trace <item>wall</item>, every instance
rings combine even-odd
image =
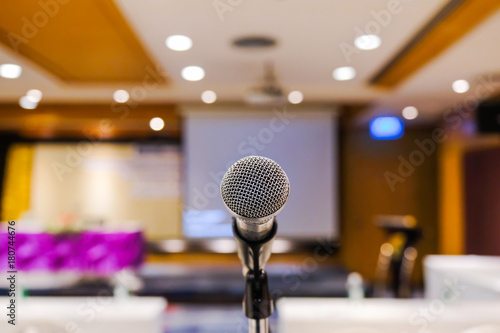
[[[467,153],[464,157],[465,184],[466,222],[466,250],[468,254],[487,255],[500,255],[500,215],[500,177],[498,177],[500,164],[500,148],[486,149]]]
[[[458,141],[451,139],[441,146],[438,161],[439,203],[439,213],[438,213],[440,233],[439,246],[439,253],[449,255],[459,255],[464,253],[464,218],[463,209],[464,205],[463,194],[463,169],[462,160],[464,152],[464,146]]]
[[[143,227],[149,239],[177,238],[182,236],[181,226],[180,177],[179,173],[180,161],[175,159],[171,168],[165,166],[161,158],[145,154],[139,154],[136,146],[129,144],[110,144],[96,143],[84,149],[77,144],[36,144],[33,171],[31,197],[31,213],[37,223],[42,227],[59,228],[67,224],[81,224],[85,221],[89,222],[103,220],[107,226],[120,228],[139,225]],[[173,187],[170,192],[154,192],[164,185]],[[165,179],[161,176],[170,172],[173,179]],[[154,158],[153,163],[140,164],[149,158]],[[180,158],[178,152],[173,152],[173,158]],[[151,181],[162,181],[159,187]],[[155,172],[159,173],[160,178],[153,174]]]
[[[342,220],[341,259],[349,269],[360,272],[366,278],[373,279],[380,245],[385,241],[384,233],[374,225],[374,217],[379,214],[414,215],[423,230],[424,236],[417,247],[420,259],[427,254],[436,253],[438,236],[437,217],[437,153],[429,151],[429,156],[413,152],[418,148],[414,141],[431,138],[431,130],[407,130],[402,139],[386,141],[373,140],[365,128],[345,131],[342,136],[341,163],[341,200]],[[400,176],[397,169],[401,164],[400,158],[409,159],[410,154],[424,156],[421,165],[416,167],[409,177],[403,177],[393,184],[393,191],[386,180],[387,172],[391,172],[393,176]],[[417,265],[416,277],[421,277],[421,267]]]
[[[500,137],[493,135],[477,135],[473,133],[467,133],[462,129],[455,130],[447,129],[449,139],[440,146],[438,163],[439,167],[439,226],[440,231],[439,248],[439,254],[456,255],[470,253],[466,247],[466,242],[469,231],[473,231],[475,225],[467,220],[466,215],[467,207],[471,203],[465,198],[470,195],[466,182],[465,158],[468,154],[472,154],[469,163],[474,160],[474,152],[479,152],[488,149],[500,148]],[[468,174],[468,182],[474,184],[476,176],[480,181],[483,175],[479,173]],[[490,174],[489,177],[493,178]]]

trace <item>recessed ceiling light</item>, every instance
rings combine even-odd
[[[192,45],[192,41],[189,37],[182,35],[171,35],[173,36],[169,36],[166,40],[166,45],[169,49],[177,51],[185,51],[191,49]]]
[[[217,98],[216,92],[208,90],[202,93],[201,98],[204,103],[210,104],[215,102]]]
[[[24,96],[20,98],[19,103],[20,106],[25,109],[35,109],[39,103],[31,101],[28,96]]]
[[[22,71],[22,70],[21,66],[13,64],[3,64],[1,65],[0,66],[0,76],[6,78],[14,79],[19,77],[21,75]]]
[[[116,90],[113,95],[113,99],[118,103],[124,103],[128,101],[130,97],[129,93],[127,91],[123,90]]]
[[[452,85],[452,89],[457,93],[464,93],[468,91],[470,87],[468,81],[464,80],[455,80]]]
[[[36,89],[32,89],[27,92],[26,97],[31,101],[35,103],[41,102],[40,101],[42,97],[42,93],[40,90]]]
[[[163,119],[159,118],[160,117],[156,117],[151,119],[149,125],[150,123],[150,128],[155,131],[159,131],[163,129],[164,127],[164,123]]]
[[[375,35],[361,35],[355,39],[354,43],[357,48],[361,50],[372,50],[377,48],[380,47],[381,43],[381,39],[379,36]]]
[[[356,75],[356,72],[354,68],[346,66],[347,67],[340,67],[335,69],[332,74],[334,79],[338,80],[339,81],[349,80],[353,79]]]
[[[184,68],[183,67],[181,74],[184,79],[190,81],[198,81],[204,78],[205,74],[205,72],[202,67],[194,66],[189,66]]]
[[[303,96],[302,92],[298,91],[293,91],[289,93],[288,97],[288,101],[293,104],[298,104],[302,102],[303,100]]]
[[[413,106],[407,106],[402,110],[402,114],[405,119],[410,120],[417,118],[419,113],[417,108]]]

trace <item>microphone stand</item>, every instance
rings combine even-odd
[[[247,318],[249,318],[249,333],[270,333],[268,319],[272,314],[274,310],[274,306],[269,289],[267,275],[264,268],[271,254],[272,243],[277,233],[277,223],[273,220],[273,225],[269,233],[264,239],[257,241],[249,241],[243,238],[238,230],[235,217],[233,220],[233,232],[237,245],[238,255],[243,265],[243,274],[246,279],[245,292],[243,300],[243,310]]]

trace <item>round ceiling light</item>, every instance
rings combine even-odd
[[[168,48],[172,50],[179,51],[185,51],[191,49],[191,48],[193,44],[191,38],[188,37],[183,35],[172,35],[167,38],[165,43]]]
[[[155,131],[159,131],[163,129],[164,127],[164,122],[162,118],[157,117],[150,119],[150,128]]]
[[[455,80],[452,85],[452,89],[457,93],[464,93],[468,91],[470,87],[469,82],[465,80]]]
[[[292,104],[298,104],[302,102],[304,97],[301,91],[293,91],[289,93],[288,97],[288,101]]]
[[[41,101],[42,97],[42,93],[40,90],[36,89],[32,89],[27,92],[26,97],[31,101],[35,103],[37,103]]]
[[[204,78],[205,74],[205,72],[202,67],[194,66],[189,66],[182,69],[181,75],[185,80],[192,81],[198,81]]]
[[[31,101],[28,96],[22,96],[19,101],[19,105],[24,109],[35,109],[39,103]]]
[[[357,48],[361,50],[371,50],[379,48],[381,45],[381,39],[379,36],[375,35],[361,35],[355,39],[354,43]]]
[[[356,75],[356,72],[354,68],[346,66],[347,67],[341,67],[337,68],[333,71],[332,75],[335,80],[342,81],[349,80],[353,79]]]
[[[3,64],[1,65],[0,66],[0,76],[4,78],[14,79],[19,77],[21,75],[22,71],[22,67],[18,65],[12,64]]]
[[[116,90],[113,95],[113,99],[118,103],[125,103],[129,100],[130,96],[128,92],[125,90]]]
[[[216,92],[209,90],[202,92],[201,98],[204,103],[210,104],[215,102],[217,98]]]
[[[408,120],[412,120],[417,118],[419,113],[417,108],[413,106],[407,106],[402,110],[402,114],[404,118]]]

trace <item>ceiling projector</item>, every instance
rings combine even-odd
[[[286,102],[286,98],[284,94],[282,89],[277,82],[274,72],[273,64],[267,64],[265,68],[264,78],[263,83],[259,86],[252,88],[248,90],[244,97],[245,102],[251,105],[268,106],[281,106]]]

